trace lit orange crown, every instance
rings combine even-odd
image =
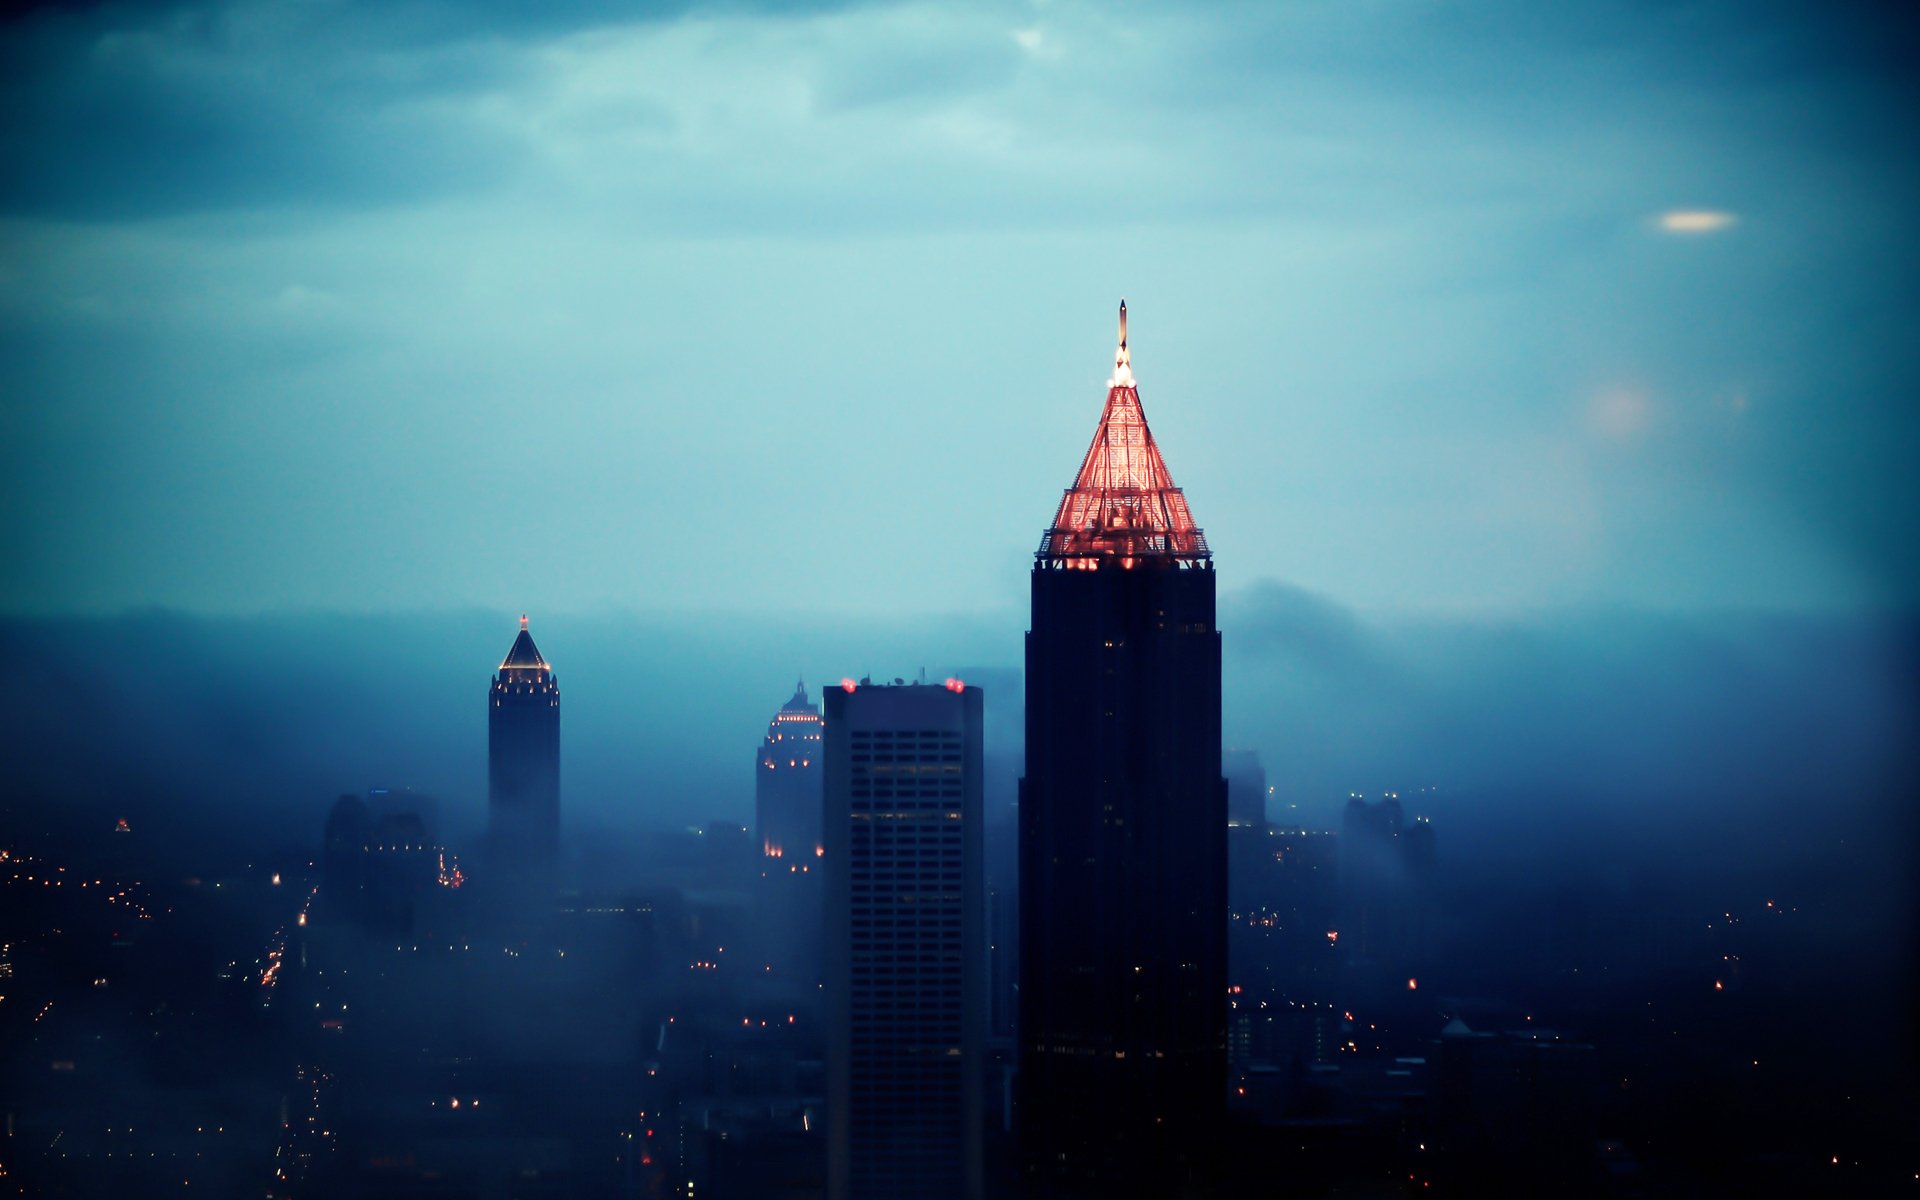
[[[1124,569],[1144,561],[1192,563],[1211,558],[1203,533],[1193,520],[1182,491],[1175,486],[1146,421],[1130,366],[1124,300],[1120,309],[1119,345],[1105,408],[1074,484],[1067,489],[1036,557],[1094,569],[1100,559],[1116,559]]]

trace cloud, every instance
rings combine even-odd
[[[541,88],[538,51],[556,42],[610,28],[658,29],[686,16],[695,5],[671,3],[634,8],[591,0],[543,4],[425,2],[396,5],[345,0],[315,5],[266,0],[224,3],[52,5],[9,22],[0,46],[0,207],[9,213],[100,220],[257,208],[378,207],[497,187],[542,161],[514,121],[498,119],[497,101]],[[831,12],[838,4],[736,3],[707,8],[737,20]]]
[[[0,49],[0,431],[10,507],[41,515],[10,526],[0,598],[40,612],[156,602],[240,610],[377,596],[484,604],[521,585],[483,562],[499,539],[537,539],[550,556],[536,588],[551,602],[647,594],[664,604],[841,603],[866,560],[851,538],[747,547],[735,511],[767,511],[803,490],[821,511],[853,512],[901,558],[859,601],[884,608],[918,587],[991,603],[1019,591],[1018,561],[1092,419],[1113,296],[1139,296],[1156,315],[1143,377],[1179,477],[1235,571],[1289,577],[1325,594],[1412,605],[1531,604],[1582,598],[1847,604],[1876,594],[1819,553],[1835,518],[1912,594],[1914,506],[1895,502],[1914,443],[1909,290],[1914,176],[1885,73],[1840,69],[1864,56],[1855,33],[1772,9],[1754,21],[1726,6],[1234,6],[1110,11],[1081,3],[665,6],[634,17],[610,7],[254,2],[62,8],[10,25]],[[977,537],[929,539],[909,474],[965,480]],[[1741,215],[1738,235],[1670,242],[1646,224],[1675,198],[1706,197]],[[1632,433],[1648,408],[1589,413],[1587,401],[1621,379],[1658,398],[1657,433],[1611,455],[1596,428]],[[508,432],[551,483],[518,490],[476,468]],[[1694,420],[1739,387],[1756,399],[1742,419]],[[608,552],[653,529],[654,556]],[[912,456],[861,451],[879,430]],[[698,573],[656,570],[673,556],[701,558]]]
[[[1809,796],[1820,796],[1820,820],[1858,830],[1887,813],[1914,758],[1903,729],[1920,711],[1914,679],[1917,628],[1907,619],[1815,617],[1763,612],[1663,613],[1561,609],[1501,617],[1364,618],[1325,599],[1262,583],[1221,605],[1227,660],[1226,734],[1230,743],[1260,747],[1270,776],[1292,800],[1323,802],[1346,791],[1433,786],[1457,793],[1602,803],[1580,819],[1701,830],[1734,818],[1756,830],[1803,813]]]
[[[484,47],[448,45],[402,54],[362,51],[294,21],[268,20],[278,9],[153,10],[123,24],[107,21],[128,12],[115,6],[82,20],[40,22],[0,41],[5,116],[0,131],[6,173],[0,199],[12,213],[97,220],[268,206],[319,207],[393,204],[465,189],[505,177],[526,151],[445,98],[500,85],[511,59]]]
[[[1377,667],[1377,652],[1354,613],[1336,602],[1300,587],[1264,578],[1228,600],[1222,629],[1230,629],[1238,652],[1257,662],[1293,660],[1331,678],[1371,672]]]

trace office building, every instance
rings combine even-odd
[[[1226,785],[1221,772],[1221,641],[1215,623],[1215,576],[1210,551],[1147,426],[1130,366],[1124,304],[1114,373],[1094,439],[1039,548],[1031,578],[1032,615],[1026,646],[1026,771],[1020,795],[1020,1156],[1030,1195],[1174,1197],[1204,1191],[1226,1109]]]
[[[808,699],[804,683],[797,683],[793,696],[774,714],[755,757],[755,842],[758,856],[757,927],[761,954],[773,982],[813,994],[821,980],[823,903],[822,784],[824,773],[820,709]]]
[[[1228,822],[1230,827],[1263,828],[1266,824],[1266,805],[1267,793],[1266,774],[1256,751],[1248,749],[1223,750],[1223,773],[1228,782]]]
[[[828,1179],[830,1200],[982,1200],[982,1046],[985,1038],[981,690],[952,679],[945,685],[847,683],[826,693],[825,707],[828,1056]]]
[[[525,615],[521,617],[519,633],[493,679],[489,692],[489,839],[493,871],[512,874],[524,885],[552,890],[560,827],[560,697],[554,673],[533,642]]]
[[[802,865],[818,857],[821,847],[821,767],[822,726],[819,707],[810,701],[803,682],[796,684],[795,694],[777,711],[757,752],[756,795],[756,834],[761,855],[784,865]]]

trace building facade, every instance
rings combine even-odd
[[[844,684],[825,699],[828,1058],[828,1194],[831,1200],[983,1200],[982,1056],[986,1019],[983,881],[981,690],[952,679],[945,686]]]
[[[1123,303],[1115,370],[1094,439],[1035,556],[1026,651],[1026,770],[1020,797],[1020,1158],[1030,1195],[1052,1197],[1204,1195],[1226,1109],[1226,785],[1221,772],[1221,642],[1215,623],[1215,577],[1210,552],[1147,427],[1130,367]]]

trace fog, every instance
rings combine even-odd
[[[1226,742],[1259,751],[1271,785],[1273,818],[1332,828],[1347,794],[1435,789],[1425,804],[1453,844],[1485,840],[1482,852],[1535,858],[1603,837],[1652,854],[1672,839],[1717,846],[1743,862],[1787,851],[1800,863],[1898,855],[1910,842],[1915,629],[1906,619],[1792,613],[1567,611],[1470,618],[1365,616],[1281,583],[1262,582],[1223,596]],[[4,721],[16,738],[21,797],[171,824],[232,823],[307,843],[333,795],[378,785],[434,795],[449,836],[475,832],[485,813],[485,685],[513,635],[513,620],[479,612],[210,618],[153,610],[109,619],[14,620],[0,636],[19,683],[6,693]],[[813,692],[842,678],[989,673],[996,734],[1018,729],[1018,697],[1005,694],[1022,655],[1020,613],[873,622],[771,616],[606,614],[533,620],[532,632],[561,682],[567,825],[638,830],[753,817],[749,758],[771,714],[800,678]]]
[[[1637,1081],[1631,1098],[1591,1093],[1610,1133],[1663,1154],[1660,1170],[1684,1192],[1733,1162],[1762,1179],[1773,1139],[1793,1137],[1801,1169],[1853,1148],[1886,1171],[1911,1107],[1914,1054],[1914,622],[1904,617],[1773,612],[1539,611],[1500,618],[1367,615],[1272,581],[1222,595],[1226,744],[1259,752],[1275,829],[1341,830],[1348,796],[1397,792],[1409,818],[1429,818],[1437,870],[1418,890],[1418,936],[1400,974],[1420,974],[1418,993],[1369,972],[1364,952],[1341,974],[1316,974],[1329,915],[1275,893],[1281,940],[1237,964],[1281,963],[1277,1003],[1365,1005],[1375,1052],[1425,1054],[1444,1017],[1505,1030],[1544,1017],[1576,1028],[1598,1069]],[[298,880],[318,880],[323,823],[338,794],[410,788],[485,889],[487,681],[514,636],[513,617],[478,612],[210,617],[152,610],[110,618],[14,619],[0,635],[15,677],[0,713],[13,771],[0,811],[20,873],[60,860],[142,872],[138,895],[167,912],[135,951],[121,950],[118,909],[62,908],[27,876],[24,894],[69,982],[57,1028],[36,1030],[10,1068],[50,1139],[98,1093],[141,1129],[225,1121],[238,1139],[201,1168],[203,1181],[236,1183],[283,1137],[271,1118],[291,1064],[266,985],[237,965],[284,940]],[[467,955],[469,933],[445,934],[445,956],[413,958],[459,910],[429,898],[404,936],[352,934],[351,888],[321,899],[285,1003],[355,1012],[350,1055],[329,1061],[342,1090],[295,1091],[312,1113],[361,1112],[351,1153],[319,1158],[315,1185],[425,1133],[387,1131],[381,1097],[391,1089],[419,1108],[451,1087],[489,1088],[489,1108],[544,1093],[457,1067],[408,1068],[391,1048],[431,1043],[564,1074],[570,1122],[641,1083],[621,1063],[647,1062],[640,1108],[703,1094],[708,1042],[663,1053],[672,1014],[758,1002],[754,976],[709,995],[684,963],[749,935],[743,883],[755,858],[747,838],[687,837],[686,826],[753,821],[752,752],[798,676],[814,694],[844,677],[968,677],[987,691],[989,887],[1011,885],[1009,786],[1019,764],[1021,612],[883,622],[723,614],[535,616],[531,629],[562,690],[563,868],[626,932],[569,925],[559,961]],[[780,1062],[818,1059],[817,1033],[804,1016],[769,1052]],[[90,1171],[114,1143],[110,1127],[62,1167],[49,1150],[34,1169]],[[48,1092],[42,1056],[108,1092]],[[122,998],[103,1007],[85,981],[111,974]],[[1714,1003],[1733,956],[1736,996]],[[123,817],[140,836],[122,843],[108,832]],[[241,1050],[260,1066],[219,1067]],[[1661,1139],[1684,1126],[1690,1150]],[[1328,1152],[1355,1171],[1371,1160]]]

